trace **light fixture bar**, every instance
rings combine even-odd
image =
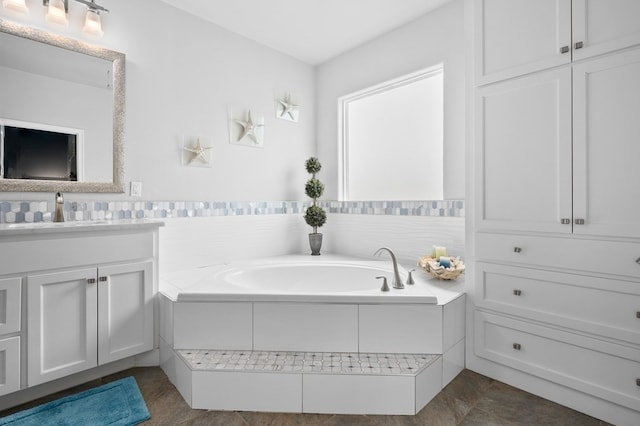
[[[109,10],[95,3],[95,0],[88,0],[90,1],[84,0],[74,0],[76,1],[84,4],[90,9],[88,10],[92,10],[100,12],[109,12]]]

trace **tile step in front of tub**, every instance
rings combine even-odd
[[[291,412],[346,414],[389,414],[412,415],[420,411],[442,388],[442,355],[428,354],[309,352],[221,350],[175,350],[181,373],[178,388],[192,408],[220,410]]]

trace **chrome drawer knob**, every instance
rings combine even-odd
[[[522,292],[520,291],[522,290],[517,289],[513,290],[513,294],[516,296],[521,296]]]
[[[514,247],[514,250],[512,250],[516,253],[519,253],[523,250],[519,247]]]
[[[521,345],[518,343],[513,343],[513,349],[515,350],[519,350],[517,351],[521,350]]]

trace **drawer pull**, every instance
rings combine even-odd
[[[108,281],[108,277],[106,276],[101,276],[100,278],[99,276],[99,281],[101,282],[105,282]]]
[[[516,253],[519,253],[523,250],[519,247],[514,247],[514,250],[512,250]]]
[[[561,220],[561,224],[566,225],[571,224],[571,219],[567,218],[562,218]]]
[[[640,264],[640,256],[638,259],[637,258],[635,262],[638,264]]]
[[[521,296],[522,292],[520,291],[522,290],[517,289],[513,290],[513,294],[516,296]]]
[[[640,311],[637,311],[636,314],[636,318],[640,319]]]
[[[562,46],[560,49],[561,54],[564,54],[569,52],[569,46]]]
[[[576,42],[574,46],[576,48],[574,49],[579,49],[583,48],[584,44],[582,41],[578,41],[580,42]]]
[[[636,378],[636,385],[639,386],[640,386],[640,378]]]
[[[576,225],[583,225],[585,224],[585,220],[583,219],[575,219],[574,222]]]
[[[521,350],[521,345],[518,343],[513,343],[513,349],[515,350],[519,350],[517,351]]]
[[[94,284],[96,283],[96,279],[94,278],[88,278],[87,281],[88,284]]]

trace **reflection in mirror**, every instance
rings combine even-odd
[[[45,126],[29,123],[5,121],[0,119],[0,178],[11,179],[21,179],[67,181],[84,181],[83,164],[83,130],[62,128],[51,126]]]
[[[0,91],[3,95],[0,105],[0,124],[3,130],[0,140],[0,191],[11,191],[123,192],[124,54],[0,20]],[[54,142],[51,137],[54,133],[59,135]]]

